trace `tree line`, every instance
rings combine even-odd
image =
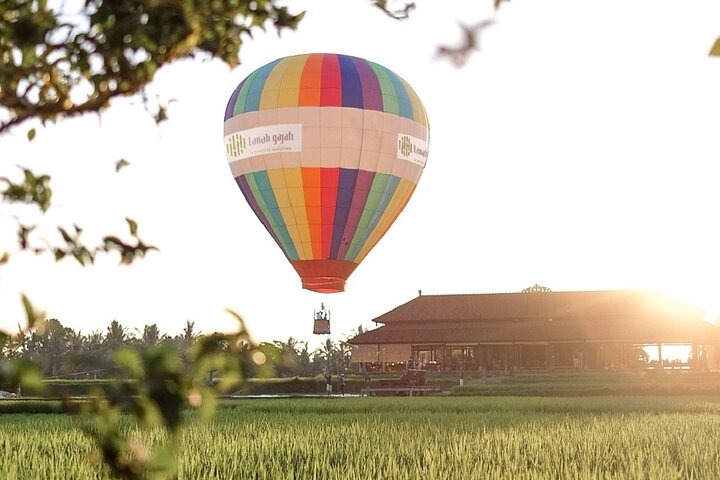
[[[0,347],[0,359],[22,359],[35,362],[45,379],[90,379],[113,378],[117,376],[117,366],[113,359],[113,352],[124,345],[143,352],[160,345],[172,345],[186,364],[192,361],[191,348],[205,335],[197,330],[193,321],[187,320],[182,332],[174,336],[162,333],[156,324],[145,325],[142,329],[129,329],[116,320],[112,321],[104,331],[92,331],[86,334],[63,325],[58,319],[52,318],[40,322],[31,331],[20,330],[17,335],[11,337]],[[328,371],[335,373],[346,371],[349,367],[351,349],[346,340],[335,341],[328,339],[318,348],[311,350],[307,341],[301,341],[291,337],[284,341],[263,342],[258,345],[258,350],[264,354],[270,374],[281,377],[312,376]]]

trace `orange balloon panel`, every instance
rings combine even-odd
[[[356,57],[333,54],[309,54],[282,58],[260,68],[248,76],[232,94],[226,111],[224,128],[226,151],[231,170],[248,203],[299,274],[304,288],[324,293],[343,291],[348,277],[389,228],[407,203],[418,182],[427,159],[429,130],[426,113],[418,97],[406,82],[385,67]]]

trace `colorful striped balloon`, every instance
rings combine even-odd
[[[280,58],[258,69],[244,79],[231,95],[225,114],[224,130],[226,151],[232,174],[249,204],[301,277],[303,288],[325,293],[343,291],[348,277],[388,229],[407,203],[418,182],[427,159],[429,128],[426,112],[417,95],[405,81],[387,68],[363,59],[345,55],[316,53]]]

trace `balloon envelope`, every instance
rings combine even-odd
[[[227,157],[232,173],[246,200],[302,279],[303,288],[324,293],[343,291],[348,277],[389,228],[407,203],[419,180],[427,159],[429,128],[426,112],[417,95],[406,82],[387,68],[360,58],[336,54],[315,53],[280,58],[256,70],[241,82],[231,96],[225,113],[224,134]]]

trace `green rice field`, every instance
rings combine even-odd
[[[212,423],[200,423],[191,412],[180,434],[177,457],[180,479],[374,479],[574,478],[701,479],[718,478],[720,467],[720,396],[668,397],[595,397],[453,397],[248,399],[225,401]],[[0,414],[0,479],[63,479],[108,478],[108,472],[89,462],[93,445],[78,428],[78,420],[59,414]],[[136,432],[128,425],[132,434],[151,444],[162,440],[160,432]]]

